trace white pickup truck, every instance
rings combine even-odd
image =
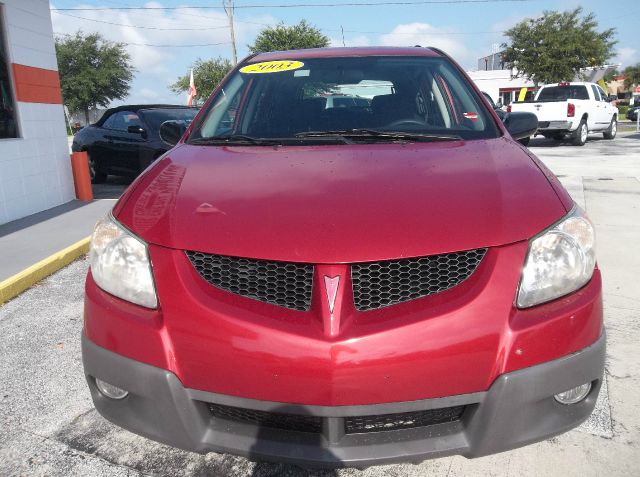
[[[565,82],[561,83],[545,85],[538,91],[534,100],[530,101],[512,103],[508,107],[508,111],[522,111],[534,113],[537,117],[539,126],[536,135],[540,135],[557,140],[561,140],[568,136],[572,139],[572,144],[581,146],[586,143],[588,134],[592,132],[602,132],[606,139],[612,139],[616,136],[618,109],[610,103],[616,96],[607,96],[600,86],[594,83],[582,82]]]

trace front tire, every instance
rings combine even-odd
[[[603,135],[605,139],[611,140],[615,138],[617,133],[617,120],[615,116],[614,116],[611,121],[610,125],[607,130],[603,132]]]
[[[586,121],[583,119],[580,123],[576,131],[572,141],[572,144],[576,146],[584,146],[587,140],[588,134],[588,127]]]

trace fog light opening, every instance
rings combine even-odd
[[[122,389],[116,386],[96,378],[95,381],[97,387],[101,394],[111,399],[118,400],[123,399],[129,395],[128,391]]]
[[[591,383],[589,382],[560,393],[556,394],[554,397],[556,401],[564,405],[570,405],[578,403],[582,401],[586,398],[590,391],[592,387]]]

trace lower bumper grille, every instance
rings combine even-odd
[[[218,418],[270,428],[292,431],[314,433],[320,433],[322,430],[322,418],[315,416],[295,414],[290,414],[261,411],[235,407],[209,403],[208,406],[211,414]]]
[[[352,417],[345,418],[345,432],[348,434],[374,432],[389,431],[419,427],[423,427],[438,424],[457,421],[461,418],[466,406],[455,406],[453,407],[402,413],[379,415]]]
[[[354,434],[393,431],[459,421],[465,411],[466,405],[445,408],[390,414],[348,417],[343,418],[345,434]],[[323,417],[307,415],[261,411],[216,404],[208,403],[208,408],[212,415],[218,418],[263,427],[290,431],[312,433],[318,434],[322,432]]]

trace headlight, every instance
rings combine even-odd
[[[516,305],[520,308],[526,308],[552,300],[570,293],[582,287],[591,279],[595,265],[595,236],[593,226],[579,208],[575,207],[565,218],[532,240],[530,244],[528,254],[522,274]]]
[[[122,227],[109,214],[97,223],[91,240],[90,264],[93,279],[100,288],[118,297],[133,303],[149,308],[157,308],[157,300],[151,268],[146,244]]]

